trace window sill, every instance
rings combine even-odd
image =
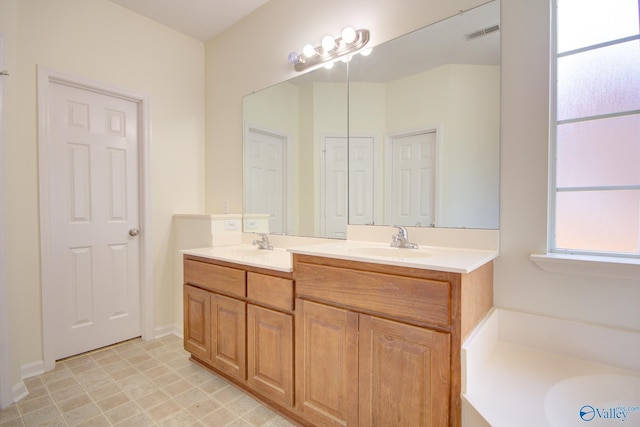
[[[530,259],[545,271],[549,272],[597,276],[622,279],[640,280],[640,259],[632,258],[624,258],[597,256],[562,254],[546,253],[548,254],[531,254]]]

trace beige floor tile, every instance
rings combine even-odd
[[[252,426],[245,421],[241,419],[237,419],[226,425],[226,427],[250,427]]]
[[[58,416],[54,418],[46,421],[40,424],[38,424],[38,427],[67,427],[67,423],[66,422],[62,416]]]
[[[22,401],[18,403],[18,407],[23,415],[25,414],[33,412],[51,405],[54,403],[51,397],[48,394],[37,398]]]
[[[156,425],[154,421],[145,414],[141,413],[122,421],[115,425],[122,427],[143,427],[152,426]]]
[[[281,415],[275,415],[277,416],[272,419],[262,426],[265,427],[295,427],[296,425],[292,423],[283,417],[279,416]]]
[[[152,382],[158,386],[158,387],[163,388],[167,387],[169,385],[182,379],[182,377],[176,373],[171,371],[154,379],[153,378]]]
[[[84,371],[80,373],[74,373],[76,378],[85,388],[90,389],[94,389],[102,387],[112,382],[112,380],[106,372],[99,368],[95,368],[90,370]]]
[[[136,374],[140,372],[132,366],[129,366],[114,372],[108,372],[109,375],[116,381],[118,381]]]
[[[154,421],[158,422],[179,411],[184,409],[176,402],[172,400],[169,400],[161,404],[146,411],[149,415]]]
[[[47,383],[46,387],[50,393],[56,393],[56,392],[69,387],[74,386],[79,384],[77,380],[72,376],[53,382]]]
[[[44,422],[52,420],[61,416],[58,410],[54,405],[52,405],[34,411],[29,413],[22,416],[23,421],[26,426],[35,426],[43,424]]]
[[[144,371],[144,375],[148,378],[153,379],[168,373],[172,370],[164,365],[161,362],[157,361],[155,362],[159,365]]]
[[[71,371],[63,364],[57,364],[55,368],[51,371],[44,374],[40,377],[43,383],[47,385],[57,382],[64,379],[70,378],[73,376]]]
[[[181,410],[160,421],[157,425],[164,427],[194,427],[201,426],[200,422],[191,414],[185,410]]]
[[[124,359],[120,358],[120,360],[114,362],[100,367],[108,374],[112,374],[112,373],[120,371],[124,369],[132,368],[132,365],[129,363]]]
[[[88,393],[95,401],[99,401],[104,399],[112,395],[122,391],[122,390],[116,383],[112,382],[103,386],[89,391]]]
[[[186,408],[190,413],[198,419],[201,419],[206,417],[211,413],[221,407],[221,404],[215,400],[210,398],[208,398],[194,403]]]
[[[172,396],[176,396],[185,392],[190,389],[195,387],[193,385],[184,379],[181,379],[165,387],[163,387],[163,391]]]
[[[119,392],[97,402],[98,407],[104,412],[111,410],[131,401],[127,395],[123,392]]]
[[[200,420],[203,425],[210,427],[216,427],[225,426],[229,423],[233,421],[238,419],[237,415],[227,409],[223,407],[213,412],[204,418]]]
[[[20,418],[20,414],[16,405],[12,405],[4,409],[0,410],[0,424],[16,419]]]
[[[141,414],[145,415],[143,411],[136,403],[130,401],[130,402],[125,404],[121,406],[105,412],[105,416],[114,424]]]
[[[55,392],[50,393],[51,397],[57,402],[60,402],[66,400],[85,394],[86,390],[79,384],[74,385],[66,388]]]
[[[58,362],[54,370],[45,374],[24,380],[30,394],[19,402],[0,412],[0,427],[63,426],[87,426],[96,427],[112,425],[137,427],[152,426],[194,427],[198,426],[275,427],[294,426],[221,378],[189,360],[190,355],[184,351],[182,339],[171,335],[155,341],[145,342],[135,340]]]
[[[58,403],[57,405],[60,410],[64,414],[73,411],[79,408],[92,403],[91,398],[87,394],[83,394],[78,396]]]
[[[229,386],[229,383],[225,380],[221,378],[215,376],[203,383],[198,385],[198,387],[207,393],[212,394],[217,392]]]
[[[89,420],[77,424],[78,427],[109,427],[113,424],[103,415],[101,414]]]
[[[100,410],[95,404],[91,403],[84,406],[79,407],[69,412],[63,414],[64,418],[70,426],[75,426],[89,419],[93,418],[101,414]]]
[[[234,399],[226,404],[225,406],[237,415],[242,416],[261,405],[254,399],[246,394],[242,393],[238,398]]]
[[[218,392],[215,393],[211,396],[221,403],[225,405],[235,399],[245,394],[234,386],[227,386],[227,387]]]
[[[262,427],[268,422],[275,418],[277,415],[275,412],[264,406],[258,404],[258,406],[242,416],[243,419],[248,422],[251,426],[256,427]]]
[[[157,406],[161,404],[170,400],[170,396],[160,390],[154,392],[144,396],[136,400],[136,403],[142,408],[146,410]]]
[[[18,418],[4,422],[0,422],[0,427],[25,427],[22,418]]]
[[[38,387],[33,387],[28,389],[29,394],[22,400],[25,401],[25,402],[31,400],[39,398],[45,396],[49,394],[49,392],[45,386],[43,385],[42,385]]]

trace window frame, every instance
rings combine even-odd
[[[640,253],[630,253],[561,248],[557,248],[556,239],[556,203],[558,190],[557,181],[557,136],[558,126],[562,124],[581,122],[634,115],[640,115],[640,109],[613,113],[595,115],[572,119],[558,120],[558,59],[562,57],[603,48],[636,40],[640,41],[640,31],[635,35],[586,46],[564,52],[559,57],[558,50],[558,0],[551,0],[550,69],[550,95],[549,118],[550,118],[548,167],[549,173],[547,254],[556,261],[574,255],[580,255],[586,260],[596,261],[610,259],[628,259],[633,264],[640,263]],[[604,189],[611,190],[621,189],[640,190],[640,184],[636,185],[612,186],[580,186],[578,191],[595,190],[600,190]],[[532,259],[540,259],[540,255],[532,255]]]

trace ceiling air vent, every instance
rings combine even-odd
[[[500,30],[500,29],[499,25],[495,25],[477,31],[466,36],[467,39],[470,40],[483,36],[487,35]]]

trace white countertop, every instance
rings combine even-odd
[[[285,272],[293,272],[292,255],[284,249],[280,248],[275,248],[272,250],[262,250],[254,246],[246,244],[238,244],[227,246],[219,246],[191,249],[181,250],[180,252],[184,254],[214,259],[256,267],[263,268]]]
[[[417,249],[406,249],[392,248],[388,244],[354,241],[341,241],[335,242],[287,248],[289,252],[293,253],[334,258],[347,260],[433,270],[467,274],[498,257],[498,252],[490,250],[461,249],[457,248],[421,246]]]

